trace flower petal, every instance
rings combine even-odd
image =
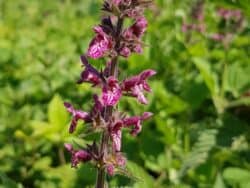
[[[109,163],[106,167],[106,172],[107,170],[108,175],[113,176],[114,175],[115,169],[114,165],[110,164]]]
[[[137,18],[136,22],[132,25],[130,29],[131,29],[134,35],[139,38],[143,35],[146,30],[148,23],[147,25],[147,21],[145,17],[141,17]]]
[[[73,146],[71,144],[65,143],[64,145],[65,149],[69,152],[72,152],[73,150]]]
[[[143,86],[141,85],[137,85],[133,88],[132,89],[132,93],[136,98],[137,96],[138,101],[143,104],[147,104],[148,102],[144,95],[143,90]]]
[[[106,52],[112,47],[112,41],[108,35],[104,32],[101,26],[98,26],[94,28],[95,33],[96,31],[96,36],[92,40],[89,46],[89,48],[87,54],[90,57],[94,59],[97,59],[103,57]]]
[[[113,150],[116,151],[120,151],[121,149],[121,142],[122,132],[121,130],[117,130],[117,131],[111,133],[112,145]]]
[[[118,102],[122,95],[122,91],[118,83],[117,79],[113,77],[109,77],[107,82],[104,86],[102,90],[102,101],[105,106],[114,106]]]
[[[140,80],[143,81],[151,77],[156,74],[156,71],[151,69],[146,69],[148,70],[144,70],[141,74],[140,72]]]
[[[91,122],[91,118],[89,114],[89,113],[78,110],[75,110],[71,104],[66,102],[65,101],[64,105],[67,109],[67,111],[71,113],[73,117],[72,118],[69,130],[69,133],[73,133],[75,131],[77,124],[78,120],[82,120],[86,122]]]

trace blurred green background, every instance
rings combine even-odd
[[[153,9],[147,12],[150,27],[144,39],[148,46],[142,55],[134,55],[126,61],[122,58],[122,70],[121,78],[138,73],[146,68],[154,68],[159,73],[150,81],[154,93],[148,96],[150,102],[148,106],[137,104],[134,99],[123,99],[119,107],[133,114],[140,114],[146,110],[155,113],[154,118],[144,124],[142,133],[135,139],[125,132],[123,139],[123,149],[129,161],[128,168],[139,181],[119,176],[108,179],[111,187],[120,186],[147,188],[157,187],[196,188],[250,188],[250,42],[250,4],[249,0],[206,0],[204,8],[206,31],[202,33],[195,31],[182,32],[182,22],[195,23],[190,14],[196,2],[195,0],[157,0]],[[87,84],[80,85],[75,84],[82,70],[80,63],[79,56],[85,52],[93,35],[92,27],[99,23],[101,0],[0,0],[0,188],[31,188],[35,187],[58,188],[69,188],[92,187],[95,180],[95,169],[89,165],[82,165],[76,170],[70,168],[70,156],[64,151],[63,143],[73,141],[84,144],[90,143],[91,138],[81,139],[77,136],[81,130],[72,136],[67,133],[70,118],[63,106],[63,101],[69,101],[87,111],[90,107],[89,99],[94,90]],[[215,10],[221,7],[241,11],[244,16],[241,28],[234,27],[232,38],[227,46],[212,40],[210,35],[226,30],[229,26],[222,22]],[[94,62],[97,67],[102,65],[105,61]]]

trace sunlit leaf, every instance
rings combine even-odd
[[[48,115],[49,123],[53,126],[55,126],[57,130],[59,130],[64,127],[67,123],[68,119],[68,114],[63,104],[63,102],[60,96],[56,95],[54,97],[49,104],[48,109]]]

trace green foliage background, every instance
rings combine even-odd
[[[154,119],[144,124],[142,133],[135,139],[125,133],[123,140],[123,150],[129,159],[128,168],[136,178],[118,176],[114,178],[108,178],[111,187],[120,186],[151,188],[151,187],[202,188],[222,188],[226,187],[245,188],[250,187],[250,97],[242,95],[250,90],[250,27],[249,23],[250,9],[250,0],[234,0],[206,1],[205,10],[205,19],[207,26],[206,35],[192,32],[192,40],[187,42],[185,34],[181,31],[182,19],[190,20],[189,13],[194,1],[156,0],[156,6],[152,11],[148,11],[149,27],[145,40],[148,45],[142,56],[134,55],[126,61],[122,60],[122,77],[135,74],[146,68],[153,68],[159,73],[152,79],[151,84],[154,92],[149,97],[149,106],[138,105],[133,99],[123,99],[120,108],[135,114],[139,114],[146,110],[154,112]],[[67,188],[92,187],[95,180],[95,169],[88,165],[82,165],[76,170],[69,167],[70,156],[63,150],[63,143],[74,141],[83,145],[88,144],[92,138],[80,139],[77,134],[69,135],[67,131],[70,118],[63,106],[63,101],[70,101],[86,110],[90,107],[89,99],[93,90],[89,85],[76,85],[75,82],[79,77],[81,70],[79,56],[85,52],[93,35],[92,27],[99,23],[101,0],[0,0],[0,187],[6,188],[36,187]],[[244,29],[236,34],[230,46],[227,50],[221,45],[208,39],[209,34],[219,30],[219,22],[216,13],[217,6],[241,10],[245,16]],[[95,64],[99,67],[105,62],[101,61]]]

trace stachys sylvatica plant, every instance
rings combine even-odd
[[[93,28],[95,35],[90,43],[86,54],[81,56],[81,61],[84,69],[77,84],[90,83],[94,87],[100,88],[99,93],[93,95],[93,106],[90,112],[87,112],[76,109],[70,104],[66,102],[64,104],[68,111],[73,115],[69,129],[69,133],[73,133],[80,119],[90,126],[90,130],[101,134],[100,141],[93,141],[93,144],[88,145],[84,148],[76,149],[69,143],[65,144],[66,150],[71,153],[71,163],[72,167],[76,167],[81,162],[85,163],[90,162],[97,168],[97,174],[96,187],[101,188],[105,186],[105,174],[112,176],[121,170],[125,170],[126,163],[126,159],[121,149],[122,129],[129,129],[132,136],[139,134],[142,128],[142,123],[153,115],[151,112],[145,112],[140,115],[130,117],[124,112],[120,112],[117,106],[120,99],[127,96],[133,97],[141,104],[147,104],[147,100],[145,96],[145,92],[151,92],[151,89],[147,82],[150,77],[156,74],[155,70],[148,69],[143,71],[137,75],[119,79],[119,57],[127,58],[133,53],[142,53],[144,44],[142,39],[147,27],[147,21],[143,14],[145,9],[151,5],[152,0],[105,0],[102,9],[104,15],[101,20],[101,23]],[[98,70],[89,63],[88,59],[98,59],[103,57],[107,62],[104,70]],[[124,25],[125,19],[130,19],[133,23],[126,28]]]

